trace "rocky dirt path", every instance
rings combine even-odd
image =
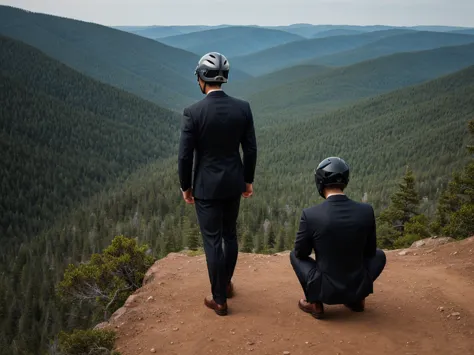
[[[154,265],[152,279],[131,298],[110,323],[118,332],[117,348],[123,355],[162,354],[171,355],[224,354],[319,354],[413,354],[474,354],[474,238],[460,242],[452,243],[433,248],[410,249],[407,255],[399,255],[398,251],[388,253],[387,267],[375,286],[375,293],[368,298],[365,313],[353,313],[342,306],[326,306],[326,319],[318,321],[297,309],[297,301],[302,295],[299,284],[292,270],[287,253],[273,256],[240,254],[234,278],[236,296],[229,301],[230,310],[228,317],[219,317],[203,306],[203,298],[209,293],[209,284],[204,256],[190,257],[174,253]]]

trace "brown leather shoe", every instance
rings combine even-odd
[[[227,297],[228,298],[232,298],[234,295],[234,289],[233,284],[234,283],[230,282],[229,283],[227,286],[227,291],[226,289]]]
[[[209,296],[205,298],[204,301],[205,306],[215,311],[216,314],[220,316],[224,316],[227,315],[228,312],[227,303],[225,303],[222,305],[216,303],[212,297],[213,296]]]
[[[365,299],[364,299],[361,301],[348,304],[346,304],[344,305],[352,311],[355,312],[363,312],[365,309]]]
[[[322,303],[320,302],[310,303],[303,299],[301,299],[298,303],[299,308],[303,311],[307,313],[310,313],[314,318],[319,319],[323,318],[324,314],[324,307]]]

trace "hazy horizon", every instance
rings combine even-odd
[[[295,24],[330,25],[358,25],[365,26],[376,25],[399,26],[443,26],[474,27],[474,1],[470,0],[385,0],[383,4],[376,0],[342,0],[338,1],[324,0],[262,0],[257,3],[251,0],[229,0],[224,4],[224,0],[202,0],[198,2],[191,0],[174,0],[170,2],[143,0],[126,1],[100,0],[70,0],[65,3],[56,3],[52,0],[1,0],[0,4],[17,7],[22,9],[111,26],[157,26],[207,25],[212,26],[225,24],[234,25],[283,26]],[[273,9],[270,15],[270,5]],[[204,16],[198,16],[202,12]]]

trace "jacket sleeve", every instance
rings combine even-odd
[[[188,109],[185,109],[183,113],[179,146],[178,165],[178,170],[181,189],[185,191],[192,187],[192,179],[193,161],[196,138],[195,124],[191,115]]]
[[[253,183],[254,179],[257,157],[257,146],[254,126],[253,115],[249,104],[248,103],[247,124],[244,133],[242,137],[241,142],[243,153],[244,177],[246,183]]]
[[[312,235],[311,231],[308,227],[304,210],[301,216],[299,225],[299,229],[296,236],[294,251],[297,258],[306,258],[311,254],[312,250]]]
[[[375,256],[376,252],[376,223],[374,211],[372,207],[369,208],[371,209],[370,218],[371,218],[369,232],[367,238],[364,254],[365,259],[366,258],[371,258]]]

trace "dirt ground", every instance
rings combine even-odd
[[[117,348],[123,355],[160,354],[172,355],[209,354],[319,354],[419,354],[474,354],[474,237],[464,241],[431,248],[409,249],[408,255],[399,255],[400,251],[387,252],[387,267],[374,286],[374,294],[367,297],[365,313],[353,313],[343,306],[325,306],[326,320],[317,320],[299,310],[297,303],[302,294],[298,281],[290,265],[288,253],[272,255],[239,254],[234,280],[236,296],[229,300],[229,315],[221,318],[203,305],[203,298],[210,293],[210,288],[204,256],[191,257],[180,254],[172,254],[156,263],[150,271],[152,278],[143,288],[139,289],[115,315],[110,324],[118,333]]]

